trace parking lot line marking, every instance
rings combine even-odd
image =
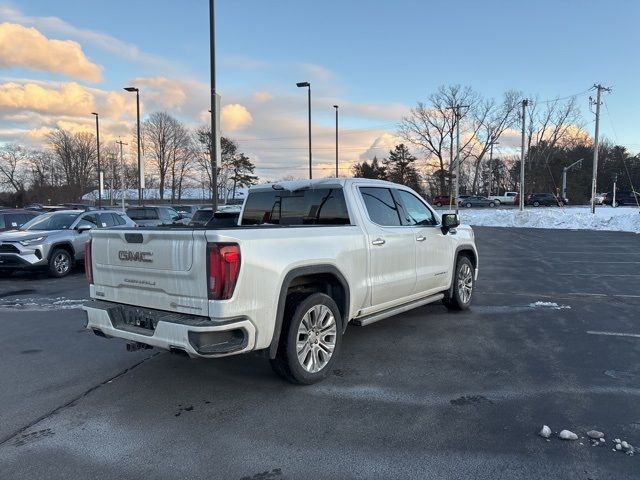
[[[599,255],[605,254],[610,255],[640,255],[640,252],[609,252],[598,250],[593,250],[591,251],[550,251],[545,253],[550,254],[591,254],[596,253]]]
[[[616,336],[631,337],[636,338],[640,338],[640,334],[623,333],[615,332],[592,331],[591,331],[587,331],[587,334],[597,335]]]
[[[563,276],[598,276],[619,277],[640,277],[640,274],[612,274],[592,273],[559,273],[556,275]]]
[[[484,295],[510,295],[517,296],[536,297],[556,299],[561,299],[568,296],[583,296],[606,297],[633,298],[640,298],[640,295],[626,294],[616,294],[594,293],[573,292],[569,293],[545,294],[533,293],[513,292],[483,291],[477,293]]]
[[[580,263],[601,264],[640,264],[640,261],[603,261],[581,260],[565,260],[564,263]]]

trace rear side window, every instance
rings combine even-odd
[[[360,190],[368,215],[372,222],[382,226],[400,226],[401,222],[397,207],[389,189],[376,187],[362,187]]]
[[[260,191],[251,193],[246,202],[241,225],[252,225],[273,224],[290,226],[307,225],[350,225],[350,220],[342,188],[320,188],[291,191],[284,190]]]
[[[112,214],[110,213],[104,213],[100,214],[100,226],[103,227],[111,227],[116,225]]]
[[[115,225],[125,225],[126,223],[125,219],[120,215],[115,213],[112,213],[113,218],[115,223]]]

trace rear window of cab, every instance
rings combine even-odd
[[[280,225],[284,226],[321,225],[347,225],[351,224],[342,188],[320,188],[318,189],[304,189],[292,191],[285,190],[257,191],[250,193],[245,204],[242,220],[242,225]]]

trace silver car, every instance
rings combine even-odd
[[[0,234],[0,273],[9,274],[16,270],[44,268],[54,277],[62,277],[68,274],[76,261],[82,261],[84,257],[84,244],[89,238],[90,230],[94,228],[106,228],[118,226],[137,226],[134,222],[121,211],[111,210],[99,211],[64,210],[44,214],[32,219],[17,230]]]

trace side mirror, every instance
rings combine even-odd
[[[447,234],[450,230],[455,228],[459,226],[460,224],[459,218],[457,214],[446,213],[442,215],[442,230],[443,234]]]
[[[93,227],[89,225],[80,225],[76,227],[76,229],[79,233],[83,233],[88,231],[92,229]]]

